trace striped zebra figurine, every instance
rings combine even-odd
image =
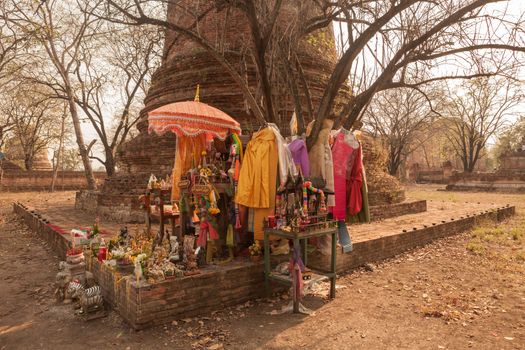
[[[89,288],[85,290],[83,294],[89,298],[90,297],[92,297],[96,295],[101,295],[101,291],[100,286],[96,285],[94,286]]]
[[[82,313],[86,314],[91,312],[98,311],[103,309],[103,299],[101,295],[101,290],[99,286],[94,286],[83,291],[80,298],[80,305]]]
[[[65,299],[73,299],[71,300],[79,299],[83,293],[85,289],[84,288],[78,281],[73,281],[68,284],[68,285],[66,290]]]
[[[103,309],[103,300],[102,296],[98,294],[91,297],[87,297],[84,293],[80,300],[80,304],[82,312],[82,313],[86,314],[91,312],[98,311]]]

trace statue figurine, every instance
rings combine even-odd
[[[67,269],[64,268],[59,271],[56,276],[55,281],[56,290],[55,291],[55,295],[57,299],[57,301],[61,302],[65,300],[67,295],[66,294],[67,289],[72,279],[71,272]]]
[[[134,264],[134,273],[136,280],[137,283],[139,283],[143,276],[142,265],[141,267],[141,262],[137,259]]]
[[[171,236],[170,238],[170,242],[171,250],[169,256],[169,261],[174,262],[176,262],[180,260],[179,247],[179,243],[177,237],[178,236]]]
[[[85,314],[97,311],[103,310],[104,307],[103,302],[103,298],[101,294],[101,290],[99,286],[93,286],[93,287],[83,290],[80,296],[80,300],[81,312]]]
[[[191,235],[184,235],[183,254],[183,263],[186,269],[186,274],[193,274],[198,268],[197,262],[197,258],[195,255],[194,245],[195,241],[195,237]]]
[[[147,189],[151,190],[155,188],[155,183],[157,182],[157,178],[152,174],[151,174],[149,179],[148,182]]]
[[[186,268],[189,274],[196,273],[194,272],[198,270],[197,256],[196,258],[195,254],[190,254],[192,255],[188,255],[187,259]]]
[[[208,249],[204,249],[203,247],[198,247],[195,251],[194,256],[195,254],[195,259],[197,266],[198,267],[202,267],[207,265],[208,264],[207,259],[208,253],[207,255]],[[211,258],[210,261],[211,263]]]
[[[129,236],[128,230],[127,226],[125,226],[120,228],[119,239],[119,241],[124,241],[124,242],[128,240]]]

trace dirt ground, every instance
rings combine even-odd
[[[471,232],[438,241],[425,247],[414,250],[378,265],[370,265],[338,279],[337,298],[331,302],[319,297],[308,297],[304,303],[316,313],[310,316],[275,313],[288,302],[285,297],[258,300],[198,318],[177,320],[167,325],[136,332],[131,329],[113,311],[105,318],[89,322],[77,320],[70,305],[55,304],[53,286],[58,260],[44,242],[30,232],[12,213],[11,202],[20,198],[29,198],[36,203],[53,198],[48,194],[25,193],[0,195],[0,349],[163,349],[388,349],[525,349],[525,195],[516,195],[446,192],[437,191],[435,186],[409,187],[408,197],[446,202],[481,201],[505,204],[511,203],[517,206],[517,215],[497,226],[487,223]],[[323,285],[318,289],[322,296],[327,286]]]

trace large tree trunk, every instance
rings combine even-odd
[[[61,163],[62,152],[64,135],[65,135],[65,114],[62,118],[61,129],[59,144],[56,157],[56,164],[54,165],[52,182],[51,185],[51,192],[54,192],[57,179],[59,166]]]
[[[24,160],[24,164],[25,168],[27,171],[31,171],[33,167],[33,158],[31,154],[25,154]]]
[[[390,151],[390,158],[388,164],[388,170],[389,174],[393,176],[397,176],[398,174],[398,170],[401,162],[401,158],[398,154],[399,150],[394,149]]]
[[[93,173],[87,149],[84,140],[82,131],[80,125],[80,120],[78,115],[77,106],[74,100],[74,96],[70,85],[67,82],[66,85],[69,108],[72,119],[76,137],[77,143],[84,167],[84,172],[86,177],[87,183],[87,188],[90,190],[96,190],[96,182]]]
[[[467,154],[464,154],[464,155],[461,160],[462,160],[464,172],[466,172],[470,173],[469,169],[469,165],[468,161]]]
[[[106,171],[107,176],[110,177],[114,175],[116,171],[116,160],[114,155],[111,149],[106,149],[105,154],[106,159],[105,160],[104,164]]]
[[[395,176],[397,176],[399,167],[401,162],[392,160],[389,162],[388,170],[390,175]]]

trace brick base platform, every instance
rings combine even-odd
[[[468,230],[474,227],[481,221],[487,220],[496,221],[500,221],[510,216],[515,214],[515,206],[507,206],[493,208],[475,213],[439,221],[427,221],[416,226],[409,226],[401,227],[387,235],[382,235],[368,240],[355,242],[353,246],[353,252],[349,254],[344,254],[340,251],[338,251],[336,268],[338,273],[350,271],[367,263],[371,263],[383,260],[394,256],[408,250],[428,244],[437,239],[454,235]],[[330,258],[320,254],[316,254],[309,257],[309,264],[319,269],[327,271],[325,266],[329,266]]]
[[[246,261],[238,261],[222,266],[213,266],[202,269],[200,274],[186,277],[166,280],[152,285],[142,282],[138,285],[133,276],[122,276],[100,263],[96,259],[92,259],[88,264],[103,292],[104,297],[133,328],[140,329],[169,322],[174,319],[197,316],[264,296],[264,279],[262,263],[256,264]]]
[[[211,266],[201,270],[199,275],[173,279],[150,285],[144,282],[137,284],[132,276],[122,276],[92,258],[86,263],[101,287],[105,298],[133,328],[139,329],[181,318],[205,313],[261,296],[264,291],[263,285],[264,279],[262,263],[253,263],[242,260],[219,266]],[[424,245],[436,239],[452,235],[470,229],[481,220],[500,220],[515,213],[515,208],[509,205],[505,207],[493,205],[459,204],[447,204],[452,208],[447,211],[438,206],[430,208],[428,213],[408,215],[371,224],[357,225],[349,227],[354,244],[354,251],[349,254],[338,253],[337,269],[340,273],[349,271],[366,263],[380,261],[416,247]],[[61,233],[72,228],[64,226],[66,221],[60,221],[63,228],[54,225],[51,216],[44,215],[20,203],[14,203],[14,209],[32,229],[46,240],[55,250],[60,257],[64,258],[68,242],[69,235]],[[321,269],[328,268],[325,256],[311,254],[308,261]]]
[[[83,190],[76,193],[75,204],[76,209],[83,210],[91,214],[100,216],[102,218],[123,223],[144,223],[144,213],[140,206],[137,194],[130,195],[109,193],[102,193],[98,191]],[[427,205],[425,200],[418,200],[414,201],[404,201],[399,203],[370,206],[370,216],[372,221],[382,220],[403,215],[420,213],[427,211]]]
[[[421,213],[427,211],[427,205],[426,200],[418,200],[416,201],[407,201],[395,204],[372,206],[370,208],[370,217],[372,221],[377,221],[409,214]]]

